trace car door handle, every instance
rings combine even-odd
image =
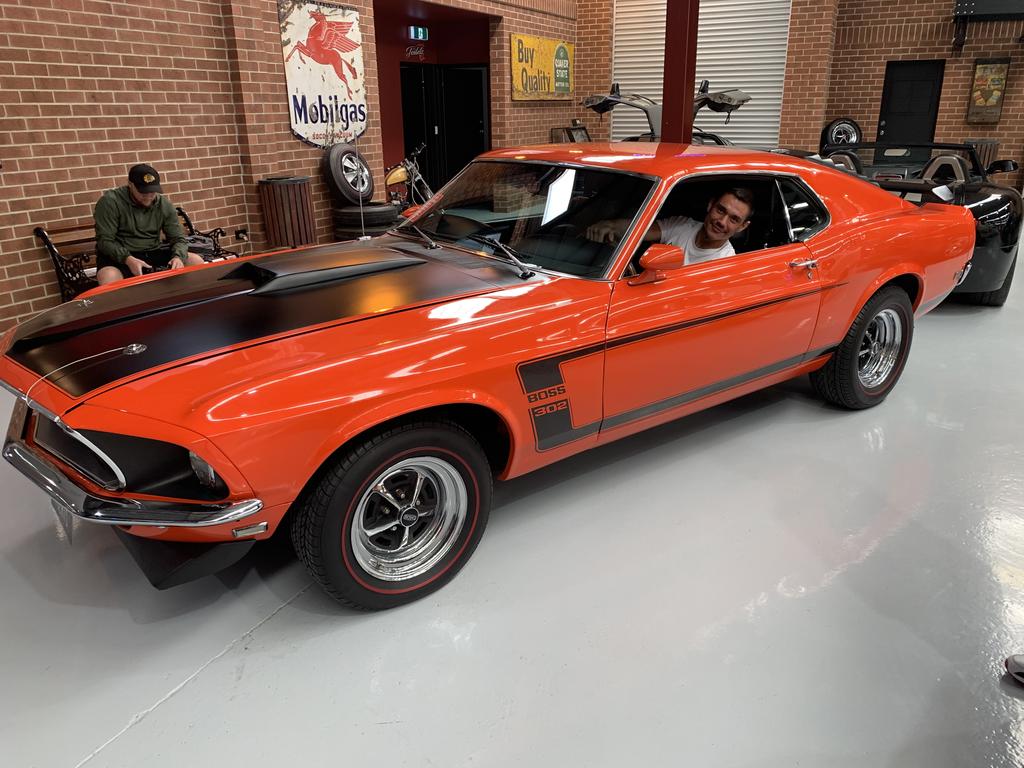
[[[818,267],[818,262],[815,258],[810,260],[794,261],[789,262],[788,266],[793,269],[812,269]]]

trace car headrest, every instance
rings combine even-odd
[[[969,169],[965,160],[958,155],[938,155],[930,160],[921,171],[921,178],[926,181],[939,183],[954,182],[967,182],[969,175]]]

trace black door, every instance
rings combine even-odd
[[[422,143],[426,143],[426,149],[419,159],[420,169],[428,183],[436,191],[477,155],[490,148],[490,136],[488,114],[488,68],[484,66],[413,64],[402,63],[401,68],[403,123],[405,152],[410,152]]]
[[[443,67],[442,74],[444,113],[442,132],[445,146],[445,181],[453,177],[468,163],[479,154],[489,149],[488,101],[488,68],[483,66],[451,66]]]
[[[418,158],[420,170],[430,186],[436,190],[440,185],[438,181],[442,175],[444,147],[441,138],[442,109],[439,79],[437,75],[437,65],[401,63],[400,67],[401,77],[404,142],[405,152],[409,153],[422,143],[426,143],[426,149]]]
[[[944,60],[927,61],[888,62],[887,66],[879,119],[876,135],[879,142],[892,143],[927,143],[934,139],[935,129],[944,73]]]

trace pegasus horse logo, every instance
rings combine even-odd
[[[347,68],[353,79],[357,78],[357,72],[354,66],[341,56],[355,51],[360,46],[347,36],[355,22],[328,21],[324,13],[318,10],[312,10],[309,14],[314,21],[305,41],[299,41],[285,58],[285,62],[297,52],[304,63],[303,54],[317,63],[332,66],[337,75],[346,88],[350,99],[353,94],[343,68]]]

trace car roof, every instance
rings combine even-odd
[[[804,169],[809,164],[794,157],[734,146],[719,146],[645,142],[589,142],[585,143],[565,143],[525,146],[491,151],[481,155],[481,159],[522,160],[582,164],[662,177],[670,177],[678,174],[704,171],[737,172],[766,170],[766,163],[771,163],[771,170],[785,171],[796,165]]]

